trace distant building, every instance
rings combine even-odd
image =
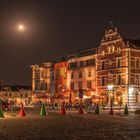
[[[53,96],[54,92],[54,62],[46,62],[41,65],[33,65],[31,66],[32,70],[32,84],[33,100],[35,101],[44,100],[46,102],[50,102],[50,97]]]
[[[1,99],[6,102],[13,102],[15,106],[16,105],[20,105],[21,101],[22,103],[23,101],[24,105],[27,105],[31,103],[31,97],[32,99],[31,91],[31,87],[29,86],[22,86],[18,85],[12,86],[8,86],[2,85],[4,86],[0,87],[1,91],[0,89],[0,99]]]

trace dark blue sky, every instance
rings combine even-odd
[[[127,37],[135,39],[140,39],[140,15],[139,0],[119,0],[115,1],[111,0],[43,0],[16,0],[18,1],[10,0],[1,0],[0,3],[0,65],[0,79],[4,81],[5,84],[31,84],[31,72],[30,65],[40,63],[49,60],[57,60],[67,55],[74,53],[78,50],[94,46],[95,48],[99,44],[110,21],[113,21],[118,28],[118,30],[123,37]],[[18,23],[24,23],[26,26],[26,32],[22,33],[14,30]]]

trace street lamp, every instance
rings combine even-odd
[[[102,94],[102,109],[103,107],[103,102],[104,96]]]
[[[113,112],[113,97],[112,93],[110,94],[111,102],[110,104],[111,108],[109,114],[111,115],[115,114]],[[108,90],[111,91],[113,90],[113,85],[108,85]]]

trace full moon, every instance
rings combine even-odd
[[[23,24],[19,24],[17,27],[17,30],[21,32],[25,31],[25,26]]]
[[[23,29],[23,25],[19,25],[19,29],[22,30]]]

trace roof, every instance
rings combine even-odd
[[[129,42],[130,47],[132,48],[136,48],[140,49],[140,39],[135,40],[133,39],[129,39],[127,38],[123,40],[127,43]]]
[[[4,85],[5,86],[0,86],[0,90],[3,91],[12,91],[16,92],[17,90],[17,92],[21,90],[31,90],[31,86],[21,85],[16,85],[12,86]]]

